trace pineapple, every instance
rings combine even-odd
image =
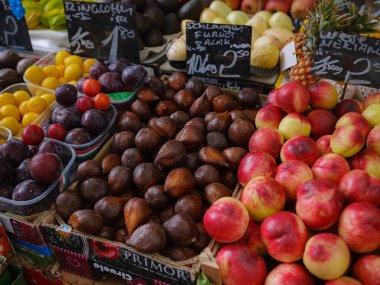
[[[355,5],[351,5],[350,11],[347,13],[343,13],[339,11],[333,0],[319,0],[314,11],[310,11],[302,32],[295,35],[292,40],[295,41],[296,53],[298,63],[289,70],[289,76],[292,81],[297,81],[306,86],[312,85],[320,79],[312,75],[311,72],[314,60],[318,37],[321,31],[326,30],[332,30],[339,31],[351,34],[359,34],[373,32],[375,26],[379,24],[376,20],[371,18],[367,15],[360,15]]]

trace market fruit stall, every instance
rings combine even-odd
[[[0,12],[26,24],[32,38],[41,31],[54,45],[41,40],[34,52],[12,47],[0,33],[0,100],[0,284],[113,284],[338,285],[380,285],[380,97],[378,71],[379,24],[375,5],[353,3],[346,6],[338,1],[271,1],[132,0],[108,3],[48,1],[11,1]],[[88,23],[76,27],[77,22],[91,20],[92,13],[107,13],[104,23],[90,22],[102,33],[107,32],[108,40],[88,33],[73,44],[72,31],[83,32]],[[117,56],[127,37],[139,48],[123,49],[125,57]],[[64,48],[59,47],[58,33],[68,37]],[[238,42],[235,31],[241,31],[244,42]],[[207,45],[216,47],[211,54],[203,49]],[[198,53],[197,61],[190,62],[190,54]]]

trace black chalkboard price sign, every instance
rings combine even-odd
[[[136,10],[134,5],[120,3],[98,3],[70,1],[64,1],[67,27],[69,38],[70,46],[72,53],[87,57],[92,57],[107,60],[113,60],[119,58],[125,58],[134,63],[139,63],[139,56],[137,38]]]
[[[24,18],[18,20],[15,16],[10,9],[6,0],[0,0],[0,46],[1,46],[18,50],[26,50],[33,51],[29,34],[27,26]]]
[[[251,33],[251,27],[249,26],[214,24],[192,22],[186,24],[186,41],[187,63],[187,70],[188,74],[203,77],[236,78],[249,78],[250,70]]]
[[[312,74],[319,77],[331,79],[352,84],[376,87],[380,87],[380,39],[347,34],[334,31],[321,32],[317,45],[318,47],[314,63],[312,70]]]

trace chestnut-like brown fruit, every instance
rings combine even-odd
[[[222,112],[224,113],[219,113],[216,115],[215,115],[213,119],[209,121],[209,122],[207,125],[207,131],[210,132],[220,132],[226,134],[231,123],[231,119],[228,112]]]
[[[141,128],[141,122],[138,116],[134,113],[129,111],[125,111],[120,117],[118,120],[117,127],[117,128],[119,132],[124,131],[131,131],[135,133]]]
[[[194,174],[195,180],[196,185],[201,189],[212,183],[219,182],[221,181],[220,176],[218,171],[215,167],[206,164],[201,166],[196,170]]]
[[[158,117],[169,116],[176,111],[177,111],[177,107],[172,101],[168,101],[160,101],[157,105],[155,109],[155,113]]]
[[[255,130],[255,128],[253,124],[248,121],[240,119],[236,119],[230,126],[228,130],[228,137],[230,141],[234,144],[238,146],[247,146],[250,139]]]
[[[216,86],[208,86],[203,94],[206,95],[207,99],[211,102],[213,101],[213,99],[222,94],[222,92],[220,88]]]
[[[204,85],[199,79],[192,77],[187,82],[185,86],[185,89],[191,90],[195,97],[198,97],[202,95],[205,89]]]
[[[157,149],[161,143],[161,139],[159,135],[153,130],[149,128],[142,128],[136,135],[135,140],[135,144],[139,150],[140,150],[145,153],[150,154],[154,153]]]
[[[161,117],[157,118],[158,117],[153,118],[148,122],[148,126],[160,136],[162,137],[171,138],[175,136],[177,132],[177,125],[174,120],[173,120],[168,116],[163,116],[165,117]]]
[[[226,159],[229,164],[230,168],[234,169],[238,169],[240,163],[243,158],[247,153],[247,152],[244,148],[240,147],[232,147],[224,150],[223,153]]]
[[[245,108],[251,108],[257,106],[257,103],[258,105],[260,99],[259,95],[255,89],[250,87],[245,87],[240,90],[237,95],[237,100],[240,105]]]
[[[147,103],[139,99],[137,99],[132,103],[131,107],[131,111],[137,115],[142,121],[148,121],[151,117],[152,115],[149,107]]]
[[[194,101],[194,96],[190,90],[186,89],[180,89],[174,96],[173,101],[180,109],[184,110],[188,110]]]
[[[235,106],[234,99],[229,95],[219,95],[212,100],[212,106],[213,110],[220,113],[222,112],[229,111],[233,110],[236,105]]]
[[[223,151],[230,146],[227,138],[223,133],[217,132],[211,132],[207,134],[206,139],[206,146],[214,147],[215,148],[221,151]]]
[[[181,72],[175,72],[169,76],[167,83],[168,87],[176,91],[180,91],[179,90],[184,88],[186,84],[187,80],[185,73]]]
[[[170,118],[175,121],[178,126],[178,129],[180,129],[184,127],[184,126],[191,118],[189,114],[181,110],[178,110],[170,115]]]

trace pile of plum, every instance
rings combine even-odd
[[[31,147],[19,140],[13,139],[0,145],[0,196],[4,198],[11,199],[17,201],[27,201],[35,198],[43,194],[54,181],[59,178],[61,172],[62,164],[59,154],[59,148],[55,142],[48,140],[43,141],[38,147]]]
[[[107,63],[101,62],[95,63],[90,69],[89,74],[90,78],[97,79],[101,86],[101,92],[105,93],[109,93],[118,92],[129,90],[133,90],[139,87],[143,84],[144,80],[147,75],[146,69],[140,65],[130,65],[127,60],[123,59],[119,59]],[[78,92],[82,92],[82,86],[86,78],[80,78],[77,83]]]
[[[50,115],[49,123],[50,123],[48,134],[50,138],[61,140],[69,144],[76,145],[82,145],[90,142],[101,134],[108,126],[113,115],[109,110],[103,111],[92,107],[88,108],[82,106],[82,101],[78,99],[76,87],[70,84],[63,84],[55,90],[56,99],[57,103]],[[53,137],[52,133],[56,133],[63,128],[61,137],[55,134]],[[51,131],[53,127],[55,130]]]

